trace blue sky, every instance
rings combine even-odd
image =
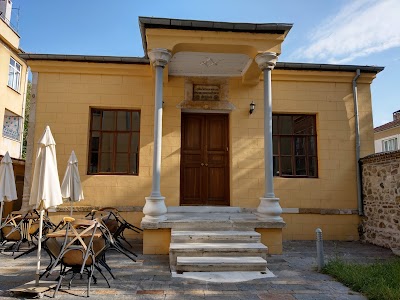
[[[268,0],[200,0],[181,1],[97,0],[71,1],[39,0],[13,0],[13,7],[20,7],[18,27],[21,38],[21,47],[25,52],[44,53],[131,56],[143,56],[142,47],[138,23],[138,16],[144,16],[236,22],[273,23],[278,22],[295,24],[284,42],[280,61],[372,65],[385,66],[385,70],[378,75],[372,84],[374,127],[392,120],[392,113],[400,108],[400,97],[397,93],[400,83],[400,0],[307,0],[303,1],[293,0],[272,1]],[[14,10],[12,22],[16,25],[16,10]]]

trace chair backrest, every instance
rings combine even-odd
[[[99,224],[97,220],[76,220],[72,218],[64,218],[65,225],[64,227],[65,231],[64,242],[61,248],[60,252],[52,266],[50,273],[54,270],[60,260],[67,266],[81,266],[80,273],[83,273],[85,266],[93,264],[95,257],[93,247],[93,241]]]
[[[54,238],[48,238],[45,242],[45,246],[48,251],[48,252],[53,258],[57,258],[59,255],[61,251],[61,244]]]
[[[22,216],[23,215],[10,213],[6,218],[6,220],[1,225],[1,229],[3,240],[10,241],[17,241],[21,240],[22,237],[21,232],[21,228]]]
[[[102,224],[106,226],[111,233],[115,233],[120,225],[119,221],[115,213],[113,210],[98,210],[93,212],[92,217],[94,219],[96,219],[101,220]]]

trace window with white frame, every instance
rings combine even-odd
[[[390,151],[394,151],[398,149],[397,144],[397,138],[390,138],[392,139],[383,140],[382,143],[382,150],[383,152]]]
[[[21,70],[21,66],[16,60],[11,57],[10,59],[9,70],[8,86],[17,91],[19,91],[20,86]]]
[[[3,130],[3,136],[12,139],[20,141],[20,129],[21,117],[15,114],[10,111],[6,110],[4,115]]]

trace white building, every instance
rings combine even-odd
[[[400,149],[400,110],[393,113],[393,121],[387,123],[375,128],[374,131],[375,149],[375,153],[391,151],[395,151]]]

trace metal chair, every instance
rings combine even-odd
[[[131,249],[132,246],[127,240],[124,235],[126,229],[131,230],[137,233],[144,231],[139,228],[128,222],[122,217],[117,209],[112,207],[105,207],[98,210],[94,210],[87,216],[91,215],[92,219],[95,218],[101,218],[103,224],[107,227],[109,231],[112,235],[115,245],[117,245],[119,249],[132,255],[136,257],[138,256],[135,253],[129,250],[124,244],[129,245]],[[125,253],[124,254],[133,260],[130,256]]]
[[[55,297],[61,286],[62,281],[67,275],[71,274],[72,276],[69,282],[69,289],[76,274],[80,274],[82,279],[84,273],[86,273],[88,278],[87,291],[87,298],[90,294],[90,286],[92,278],[95,284],[97,281],[93,275],[94,269],[97,269],[106,281],[109,287],[110,286],[108,281],[96,263],[96,255],[93,247],[93,243],[95,236],[99,236],[98,231],[99,222],[96,220],[75,220],[72,218],[67,217],[63,219],[65,223],[65,232],[64,241],[59,254],[53,263],[51,270],[48,272],[51,274],[57,265],[61,262],[61,270],[58,282],[53,297]]]
[[[13,212],[7,216],[5,220],[0,227],[1,231],[1,247],[6,246],[7,243],[11,242],[12,243],[1,251],[3,251],[14,249],[12,255],[14,255],[15,251],[18,250],[23,240],[22,239],[21,229],[22,215],[18,214],[13,214]]]

